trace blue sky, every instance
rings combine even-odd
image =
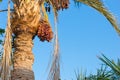
[[[72,0],[71,1],[69,8],[69,9],[62,11],[59,12],[58,30],[59,38],[60,49],[61,59],[60,64],[61,62],[61,76],[62,80],[70,80],[75,79],[75,70],[82,70],[80,69],[87,70],[88,75],[90,73],[95,73],[97,68],[99,68],[101,63],[103,63],[96,57],[101,55],[101,53],[104,53],[108,58],[112,59],[117,60],[117,58],[120,58],[120,38],[109,22],[108,22],[106,18],[98,12],[92,8],[89,7],[85,5],[81,5],[79,8],[75,6]],[[53,41],[49,43],[47,42],[40,42],[38,38],[36,37],[34,41],[33,54],[34,52],[35,57],[35,61],[33,67],[33,68],[35,75],[35,80],[46,80],[48,72],[48,64],[50,61],[51,60],[50,57],[53,51]],[[120,6],[120,1],[118,0],[103,0],[106,6],[109,10],[111,12],[115,15],[119,23],[120,23],[120,9],[119,4]],[[0,27],[2,27],[4,28],[6,24],[6,13],[0,13]],[[54,28],[54,20],[53,15],[51,12],[49,15],[50,22],[51,20],[51,24]],[[0,4],[0,9],[5,9],[8,7],[4,4],[6,4],[6,1],[3,1],[3,4]]]

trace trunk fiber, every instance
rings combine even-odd
[[[32,52],[33,43],[32,40],[34,35],[28,31],[24,31],[26,30],[22,31],[18,31],[19,34],[16,35],[14,41],[14,48],[15,48],[13,56],[14,60],[13,58],[13,68],[11,80],[34,80],[34,72],[32,71],[32,67],[34,60],[34,56]],[[20,30],[19,28],[18,30]]]

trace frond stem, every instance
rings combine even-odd
[[[3,9],[5,10],[0,10],[0,12],[4,12],[9,10],[7,9]],[[14,9],[10,9],[10,11],[14,11]]]

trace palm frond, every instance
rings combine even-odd
[[[48,15],[44,5],[45,3],[44,1],[41,5],[42,11],[42,16],[45,20],[49,22],[48,17]]]
[[[10,80],[10,74],[11,70],[10,72],[11,57],[12,47],[11,42],[12,34],[10,24],[10,0],[8,0],[8,22],[7,27],[5,33],[4,47],[4,51],[2,60],[1,65],[1,71],[0,72],[2,80]]]
[[[108,80],[113,76],[113,72],[110,70],[108,70],[108,66],[106,65],[102,65],[100,69],[97,69],[97,75],[96,75],[98,80]]]
[[[54,17],[55,25],[55,30],[54,43],[54,51],[52,57],[52,61],[50,67],[50,69],[47,80],[59,80],[60,78],[60,59],[59,48],[58,35],[57,25],[57,21],[58,13],[57,13],[59,9],[60,11],[60,6],[58,9],[58,5],[55,4],[57,4],[61,5],[60,2],[62,3],[62,0],[46,0],[47,3],[45,3],[51,5],[54,13]],[[65,0],[67,1],[69,0]],[[45,13],[46,15],[46,12]]]
[[[5,10],[0,10],[0,12],[4,12],[9,10],[7,9],[3,9]],[[10,9],[10,11],[13,11],[13,9]]]
[[[76,72],[75,71],[76,76],[76,80],[86,80],[86,71],[84,71],[81,69],[80,73],[79,70]]]
[[[58,11],[52,2],[49,0],[49,1],[52,6],[54,14],[55,20],[59,19],[58,18]]]
[[[0,36],[4,36],[3,35],[5,32],[5,30],[1,28],[0,29]],[[3,40],[1,38],[0,40],[0,44],[2,44]]]
[[[50,67],[50,71],[48,76],[48,80],[59,80],[60,78],[60,60],[59,47],[58,36],[57,23],[55,19],[55,35],[54,46],[54,50],[52,58],[52,62]]]
[[[120,65],[120,59],[118,59],[117,64],[119,67]]]
[[[120,75],[120,67],[118,63],[118,65],[113,61],[109,60],[106,56],[102,54],[102,57],[98,57],[98,58],[111,68],[117,75]]]
[[[75,2],[80,2],[85,4],[95,9],[104,15],[107,19],[112,25],[118,33],[119,35],[120,33],[120,27],[117,23],[116,19],[114,17],[105,7],[101,0],[75,0]]]
[[[4,29],[0,28],[0,35],[1,35],[6,31]]]

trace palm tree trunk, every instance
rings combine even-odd
[[[32,52],[33,43],[32,40],[35,35],[35,30],[29,27],[25,26],[19,26],[19,28],[15,27],[17,28],[13,30],[15,30],[14,33],[15,34],[14,45],[15,50],[13,56],[14,60],[13,58],[13,68],[11,80],[34,80],[34,72],[32,71],[32,67],[34,60],[34,56]]]

